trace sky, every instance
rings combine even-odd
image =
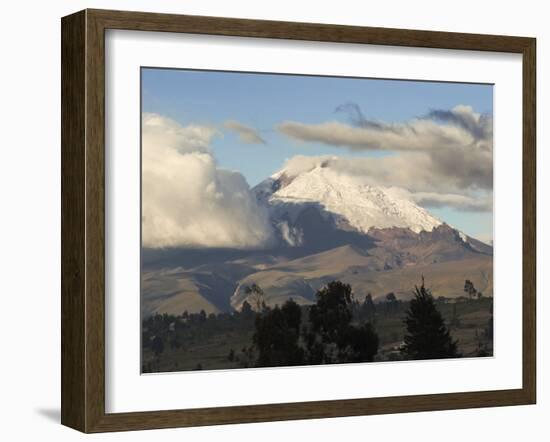
[[[350,159],[356,165],[377,164],[383,171],[389,161],[412,158],[411,168],[416,166],[415,160],[429,160],[442,189],[432,189],[427,179],[423,189],[419,184],[414,194],[417,202],[442,220],[473,236],[489,242],[492,238],[492,207],[487,201],[492,200],[492,123],[493,103],[493,89],[492,85],[331,77],[142,68],[142,113],[162,116],[184,127],[193,126],[206,130],[208,146],[219,168],[240,172],[251,187],[282,168],[286,161],[298,155],[315,156],[327,155]],[[402,171],[399,185],[411,189],[419,180],[412,174],[408,183],[408,171]],[[471,161],[463,164],[456,155],[441,155],[445,151],[462,152],[464,148]],[[485,149],[490,153],[478,158],[476,154]]]

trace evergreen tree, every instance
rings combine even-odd
[[[422,284],[420,288],[415,286],[415,295],[411,302],[405,321],[407,330],[404,340],[403,352],[407,359],[435,359],[459,357],[460,356],[457,352],[457,341],[453,341],[441,315],[435,305],[434,300],[429,290],[424,287],[424,280],[422,280]]]

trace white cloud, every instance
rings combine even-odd
[[[430,156],[421,152],[379,157],[372,157],[354,158],[330,156],[309,156],[297,155],[286,162],[284,169],[286,175],[290,178],[318,167],[327,167],[340,174],[355,177],[362,183],[383,187],[399,194],[400,197],[408,199],[426,208],[445,207],[451,207],[459,210],[484,212],[492,210],[492,190],[480,190],[466,188],[461,177],[452,177],[442,174],[434,165]]]
[[[144,154],[154,153],[163,149],[168,151],[175,151],[181,154],[196,152],[210,152],[209,146],[212,139],[218,132],[212,127],[193,125],[189,125],[184,127],[175,121],[157,114],[144,113],[143,118],[142,136],[144,148]]]
[[[166,247],[212,247],[257,248],[270,243],[272,230],[265,212],[258,205],[244,177],[239,173],[218,168],[209,146],[212,139],[217,133],[215,129],[196,125],[182,126],[174,121],[156,114],[144,114],[142,126],[143,155],[142,160],[142,246],[155,248]]]
[[[332,162],[334,163],[342,159],[340,157],[332,156],[316,156],[296,155],[286,161],[283,168],[286,174],[289,178],[293,178],[299,175],[310,171],[328,162]]]
[[[353,151],[378,151],[399,152],[399,154],[377,162],[370,159],[357,166],[350,164],[351,168],[364,168],[377,175],[391,176],[401,182],[407,180],[406,188],[411,188],[419,185],[416,180],[420,179],[422,185],[429,183],[437,188],[483,189],[491,190],[493,181],[492,121],[490,117],[475,113],[471,107],[461,105],[449,110],[433,110],[425,118],[418,118],[405,123],[390,123],[366,120],[360,113],[354,117],[352,125],[334,121],[317,124],[307,124],[290,121],[283,122],[278,126],[278,130],[289,137],[302,142],[314,142],[347,149]],[[375,170],[381,166],[386,166],[379,170]]]
[[[238,134],[240,141],[249,144],[266,144],[266,142],[255,129],[237,121],[233,120],[229,120],[224,123],[224,127]]]
[[[470,196],[460,194],[428,192],[410,192],[407,190],[399,188],[391,188],[402,197],[413,201],[419,205],[426,208],[432,208],[451,207],[462,211],[481,212],[491,212],[493,206],[492,195]]]

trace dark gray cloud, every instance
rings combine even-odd
[[[349,102],[340,105],[336,107],[335,112],[338,113],[343,113],[347,115],[354,126],[372,129],[376,129],[380,130],[387,129],[387,126],[379,122],[372,120],[367,119],[364,115],[359,105],[353,102]]]
[[[459,126],[469,132],[476,140],[487,139],[492,137],[492,119],[491,115],[481,114],[476,117],[467,107],[459,107],[452,110],[434,109],[422,118],[430,119]]]
[[[327,165],[340,173],[357,176],[372,184],[399,189],[407,194],[406,196],[426,208],[450,207],[465,211],[486,212],[492,210],[493,166],[493,124],[491,115],[481,115],[468,106],[459,105],[449,110],[436,109],[421,117],[404,122],[393,122],[375,121],[367,118],[356,103],[349,102],[338,106],[334,112],[346,114],[350,122],[329,121],[318,124],[306,124],[294,121],[284,121],[277,127],[280,132],[296,141],[308,143],[320,143],[353,151],[387,151],[387,155],[380,157],[347,158],[339,157],[322,159]],[[308,161],[300,159],[299,163],[308,165]]]

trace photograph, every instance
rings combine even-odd
[[[282,74],[148,68],[141,68],[141,373],[459,358],[493,357],[493,84],[479,84]]]
[[[6,67],[0,71],[3,103],[0,175],[2,194],[2,356],[0,441],[107,442],[172,441],[273,442],[364,438],[392,442],[543,441],[549,439],[550,385],[543,376],[550,370],[550,296],[550,232],[550,171],[550,92],[545,80],[550,74],[550,28],[543,2],[529,0],[513,6],[489,1],[447,6],[434,0],[383,2],[319,2],[231,0],[141,1],[87,0],[22,1],[5,3],[1,31]]]

